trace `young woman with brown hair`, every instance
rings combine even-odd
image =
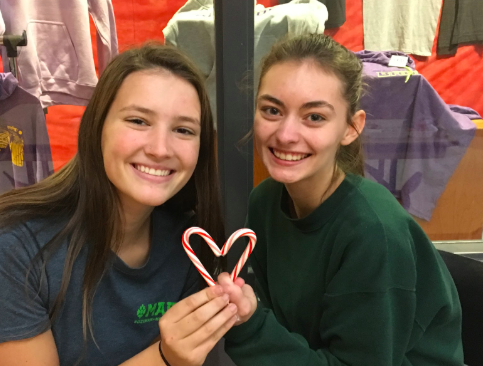
[[[256,278],[256,291],[261,300],[259,304],[239,279],[234,286],[227,274],[220,275],[219,282],[237,306],[242,323],[226,334],[226,351],[238,366],[283,366],[287,365],[326,366],[459,366],[463,364],[461,337],[461,310],[455,286],[440,256],[423,231],[384,187],[364,178],[360,139],[366,113],[358,108],[363,85],[361,63],[354,54],[325,35],[305,35],[285,40],[274,46],[262,63],[254,123],[254,138],[258,152],[271,177],[255,188],[250,197],[247,223],[257,233],[258,241],[250,259]]]
[[[200,276],[183,251],[180,237],[187,227],[194,225],[204,227],[219,243],[224,241],[223,223],[220,211],[212,115],[202,79],[191,62],[176,49],[159,45],[148,45],[126,51],[113,60],[103,73],[81,120],[77,155],[58,172],[36,185],[8,192],[0,197],[0,363],[7,365],[164,365],[166,360],[173,365],[201,365],[208,352],[235,322],[236,305],[230,305],[220,286],[200,290]],[[213,256],[207,246],[195,247],[208,269],[213,270]]]

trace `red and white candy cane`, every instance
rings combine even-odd
[[[204,230],[198,227],[191,227],[184,232],[182,239],[183,246],[188,256],[192,261],[195,266],[206,281],[209,286],[214,286],[215,282],[198,258],[192,249],[189,243],[189,237],[193,234],[197,234],[201,236],[209,246],[213,252],[217,257],[226,255],[235,241],[241,237],[246,236],[249,238],[249,243],[231,274],[231,277],[233,281],[237,278],[242,268],[255,247],[257,239],[255,233],[249,229],[239,229],[231,235],[225,243],[221,250],[219,248],[210,235]]]

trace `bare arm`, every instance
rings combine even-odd
[[[60,366],[56,345],[51,330],[45,332],[34,337],[22,340],[5,342],[0,344],[0,366]],[[133,366],[137,365],[154,366],[166,366],[159,355],[159,341],[152,345],[122,364],[122,366]]]
[[[183,366],[197,366],[202,364],[210,350],[214,347],[219,340],[235,323],[236,306],[228,306],[228,296],[224,297],[220,285],[215,288],[207,288],[179,302],[166,312],[160,320],[160,332],[163,339],[162,347],[164,355],[171,364]],[[0,343],[0,366],[60,366],[56,345],[51,330],[49,330],[34,337],[22,340]],[[120,365],[123,366],[165,366],[159,352],[159,341],[158,341]]]
[[[50,330],[31,338],[15,341],[9,341],[4,343],[0,343],[0,366],[24,366],[28,365],[35,366],[60,366],[56,345],[51,330]]]

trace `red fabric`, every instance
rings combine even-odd
[[[471,107],[483,116],[483,45],[473,45],[460,47],[456,55],[452,57],[442,57],[436,55],[437,33],[433,45],[432,56],[428,57],[410,56],[416,60],[416,68],[430,83],[446,103]],[[359,51],[364,49],[363,42],[362,0],[351,0],[346,2],[346,11],[347,21],[338,29],[327,30],[325,34],[330,34],[337,41],[353,51]]]
[[[112,0],[115,14],[119,48],[120,52],[133,46],[138,45],[150,40],[164,41],[162,30],[177,10],[187,1],[184,0]],[[47,123],[51,147],[55,172],[74,156],[77,150],[77,134],[84,107],[64,106],[56,106],[48,108]],[[94,25],[91,20],[91,35],[94,52],[94,57],[97,69],[96,34]]]
[[[423,74],[447,103],[471,107],[483,115],[483,45],[460,47],[455,57],[440,58],[435,55],[437,38],[435,38],[432,57],[416,57],[416,69]],[[162,41],[163,37],[162,30],[173,15],[187,0],[112,0],[115,12],[118,37],[120,51],[151,39]],[[77,147],[77,133],[80,120],[84,107],[56,106],[48,108],[47,125],[51,142],[54,167],[57,170],[63,165],[75,154]],[[362,0],[351,0],[346,2],[347,22],[339,28],[325,31],[338,41],[353,51],[363,50]],[[268,6],[276,5],[278,0],[259,0],[258,3]],[[95,49],[95,29],[91,22],[91,31],[93,43]]]

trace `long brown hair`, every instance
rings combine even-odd
[[[264,77],[271,67],[280,63],[290,61],[301,62],[307,60],[314,61],[324,70],[335,75],[343,83],[342,96],[348,102],[347,117],[347,122],[359,135],[352,143],[346,146],[340,146],[336,156],[335,168],[340,168],[343,172],[364,175],[364,166],[360,134],[352,120],[352,116],[359,110],[364,84],[362,76],[362,63],[353,53],[330,37],[322,34],[306,34],[298,36],[283,38],[273,46],[270,52],[261,61],[259,89]]]
[[[212,114],[202,78],[193,63],[174,47],[150,43],[138,48],[134,48],[122,53],[111,62],[102,74],[81,120],[78,138],[78,151],[74,158],[55,174],[32,186],[10,191],[0,196],[0,226],[7,227],[37,218],[66,218],[66,226],[48,242],[33,260],[40,260],[45,274],[45,265],[52,254],[65,240],[69,238],[60,290],[49,315],[54,320],[60,309],[66,293],[74,263],[81,250],[87,246],[88,254],[83,280],[83,334],[85,343],[89,334],[93,336],[91,323],[92,303],[97,285],[108,267],[109,261],[112,256],[111,250],[117,251],[122,240],[123,230],[119,209],[120,205],[116,191],[105,172],[101,148],[101,135],[106,116],[124,79],[133,72],[145,70],[164,69],[188,81],[197,91],[201,107],[201,132],[199,158],[193,175],[185,186],[165,204],[174,210],[194,211],[196,224],[208,231],[219,244],[225,241],[224,229],[220,206],[220,195],[216,163],[215,140]],[[214,257],[208,246],[202,246],[200,258],[210,272],[214,270]]]

